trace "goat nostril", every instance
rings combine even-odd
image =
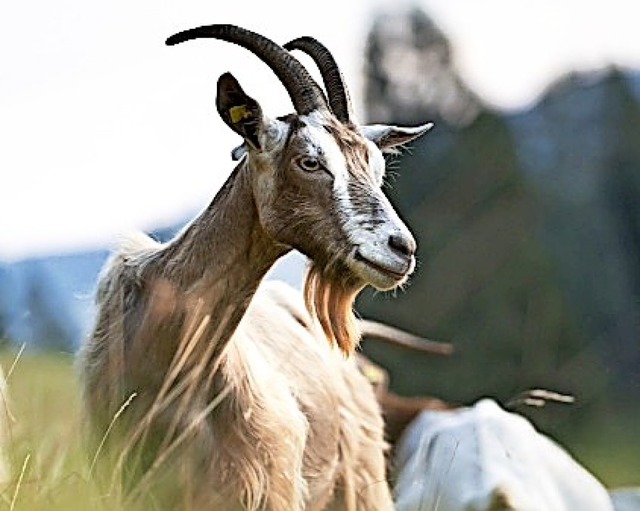
[[[412,237],[401,234],[393,234],[389,236],[388,243],[391,248],[395,251],[403,255],[407,256],[411,256],[415,253],[416,249],[416,243]]]

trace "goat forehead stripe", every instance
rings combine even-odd
[[[310,116],[308,120],[299,129],[300,134],[307,146],[306,150],[311,155],[322,158],[324,160],[328,170],[334,176],[334,187],[337,189],[346,188],[347,176],[347,163],[345,156],[333,135],[325,128],[325,124],[322,120]]]
[[[332,136],[345,158],[348,172],[357,179],[367,179],[372,175],[369,168],[370,150],[366,140],[358,133],[351,128],[339,123],[331,122],[324,126]]]
[[[346,189],[341,191],[346,200],[342,201],[345,208],[350,212],[348,216],[353,229],[361,228],[372,230],[384,222],[384,208],[379,199],[379,191],[380,179],[384,170],[384,161],[382,161],[383,169],[371,166],[381,163],[370,154],[371,150],[367,142],[351,130],[341,125],[333,126],[330,130],[345,160],[345,166],[344,170]]]
[[[319,115],[311,115],[305,117],[304,127],[300,131],[307,140],[309,152],[323,157],[326,161],[329,171],[333,174],[336,181],[336,189],[345,189],[347,183],[353,180],[376,182],[376,172],[369,169],[370,149],[366,140],[352,129],[332,119]]]
[[[371,232],[385,222],[384,208],[379,199],[379,187],[383,169],[369,168],[370,162],[379,165],[381,163],[369,154],[372,150],[366,139],[349,127],[320,115],[305,117],[299,132],[306,143],[308,152],[323,158],[328,170],[333,175],[333,192],[346,233],[354,243],[360,238],[363,229]]]

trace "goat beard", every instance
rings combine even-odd
[[[308,269],[305,281],[304,292],[306,306],[312,316],[318,320],[329,343],[339,348],[345,356],[350,356],[359,344],[360,336],[353,310],[354,301],[360,291],[365,287],[365,283],[354,275],[352,271],[340,264],[335,264],[323,267],[312,262]]]

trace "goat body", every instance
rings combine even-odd
[[[611,501],[604,486],[565,450],[550,438],[536,430],[530,422],[521,415],[503,410],[494,400],[482,399],[470,407],[444,411],[423,411],[409,427],[398,444],[396,457],[397,479],[395,486],[396,510],[404,511],[540,511],[613,511]]]
[[[385,475],[383,422],[373,389],[352,359],[333,349],[304,306],[303,297],[287,286],[266,280],[259,288],[219,358],[207,353],[215,344],[198,342],[198,329],[207,323],[209,316],[181,319],[189,315],[184,299],[165,283],[157,286],[142,318],[134,314],[138,328],[136,338],[142,352],[131,351],[123,358],[101,350],[126,350],[126,346],[103,337],[106,342],[87,346],[83,355],[89,413],[101,432],[128,396],[136,393],[132,406],[122,414],[122,446],[136,425],[145,424],[145,440],[138,463],[141,476],[130,470],[124,474],[140,486],[133,493],[156,492],[159,508],[222,509],[316,510],[329,509],[392,509],[391,498]],[[148,245],[118,256],[102,282],[102,293],[120,292],[129,280],[111,282],[137,268],[133,261],[149,258]],[[177,450],[158,471],[188,473],[189,488],[176,488],[173,475],[158,478],[151,489],[137,479],[155,468],[154,461],[169,451],[181,432],[190,431]],[[152,411],[172,370],[182,373],[188,387],[178,396]],[[98,326],[97,333],[113,333],[112,327],[128,329],[127,323],[113,323],[107,314],[105,330]],[[178,337],[184,339],[175,352],[162,350]],[[174,360],[191,349],[187,364],[181,367]],[[124,303],[141,300],[129,295],[121,297]],[[215,401],[215,408],[205,411]],[[198,303],[187,306],[198,309]]]

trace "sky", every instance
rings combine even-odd
[[[174,32],[204,24],[233,23],[261,33],[281,44],[300,35],[312,35],[326,44],[335,54],[352,92],[357,113],[361,113],[362,57],[366,35],[375,13],[408,4],[397,0],[352,0],[329,6],[334,10],[313,12],[310,3],[289,0],[216,2],[206,1],[113,0],[108,2],[29,0],[3,3],[0,14],[0,262],[39,255],[87,249],[111,244],[122,232],[166,226],[186,220],[206,206],[234,167],[229,151],[240,141],[220,120],[213,105],[217,76],[230,70],[270,116],[292,111],[286,92],[265,65],[247,51],[228,43],[212,40],[194,41],[167,48],[163,41]],[[640,4],[634,0],[421,0],[417,1],[451,39],[456,65],[463,80],[491,107],[513,111],[532,105],[552,80],[566,71],[596,69],[612,63],[640,69],[640,38],[637,34]]]

